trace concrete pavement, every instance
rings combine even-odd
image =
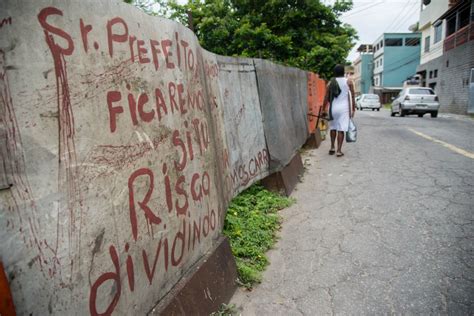
[[[359,138],[356,144],[344,144],[345,157],[328,156],[329,140],[325,141],[319,149],[306,152],[303,158],[307,169],[303,179],[293,194],[297,201],[293,206],[281,212],[284,219],[279,241],[274,250],[269,252],[270,265],[264,275],[263,282],[250,292],[239,289],[231,302],[237,305],[242,315],[320,315],[439,314],[464,315],[474,313],[474,159],[455,150],[455,148],[474,154],[474,121],[468,118],[442,114],[437,118],[411,116],[402,118],[390,116],[388,110],[377,112],[358,112],[356,119],[359,129]]]

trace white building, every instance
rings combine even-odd
[[[436,87],[436,80],[430,80],[438,78],[438,63],[429,63],[432,61],[443,55],[443,45],[446,34],[446,20],[438,20],[449,8],[449,0],[438,0],[430,1],[422,0],[419,21],[419,29],[422,33],[420,64],[418,71],[422,76],[423,80],[422,84],[434,88]]]
[[[420,64],[417,68],[417,72],[422,78],[422,85],[433,88],[439,97],[441,107],[440,111],[464,114],[474,112],[474,90],[472,93],[473,97],[469,98],[470,81],[474,82],[474,0],[420,0],[421,8],[419,22],[419,28],[422,33]]]

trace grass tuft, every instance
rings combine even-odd
[[[265,253],[268,250],[273,246],[277,239],[276,234],[280,227],[281,221],[278,211],[291,205],[294,201],[293,199],[281,196],[265,189],[259,185],[253,185],[234,198],[231,202],[226,217],[224,227],[224,233],[229,239],[232,251],[236,259],[238,274],[241,285],[249,289],[256,283],[261,282],[261,274],[269,263]]]

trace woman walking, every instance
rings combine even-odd
[[[328,85],[324,101],[324,111],[327,115],[329,106],[329,123],[331,143],[331,148],[328,153],[332,155],[336,154],[337,157],[341,157],[344,155],[342,151],[342,146],[344,139],[345,132],[347,132],[349,128],[349,119],[354,116],[355,109],[354,90],[352,81],[344,77],[344,66],[337,64],[334,69],[334,78],[331,79]],[[337,152],[335,148],[336,135],[337,137]],[[350,98],[351,102],[352,106],[350,104]]]

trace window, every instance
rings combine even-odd
[[[454,16],[448,19],[447,20],[447,31],[446,36],[448,36],[456,32],[456,16]]]
[[[433,71],[430,71],[429,74],[429,75],[430,80],[433,76]]]
[[[385,39],[385,46],[402,46],[403,44],[403,39],[401,38],[393,38],[391,39]]]
[[[439,43],[437,42],[441,41],[442,35],[442,23],[440,23],[434,26],[434,43]]]
[[[409,89],[409,90],[408,94],[423,95],[432,95],[436,94],[430,89],[422,88],[416,88],[414,89]]]
[[[420,39],[418,38],[405,38],[405,46],[419,46],[420,44]]]
[[[368,94],[364,95],[364,100],[379,100],[379,96],[374,94]]]
[[[430,36],[427,36],[425,39],[425,43],[424,52],[429,52],[430,50]]]
[[[471,8],[467,7],[466,8],[459,12],[459,29],[460,29],[468,25],[469,25],[470,19],[470,9]]]
[[[383,39],[380,43],[380,46],[382,49],[383,45]]]
[[[434,70],[433,75],[434,78],[437,78],[438,74],[438,70],[436,70],[438,69]]]
[[[383,58],[381,58],[380,61],[380,66],[384,65],[383,64]]]

